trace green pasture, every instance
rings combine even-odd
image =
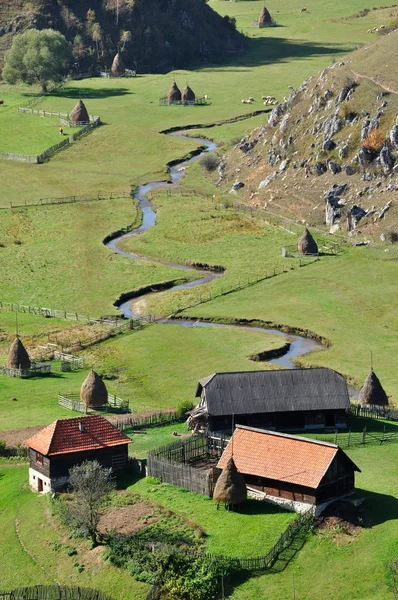
[[[45,165],[30,165],[6,162],[0,173],[3,206],[9,202],[23,199],[97,192],[98,190],[125,191],[131,183],[165,176],[165,162],[180,156],[196,147],[194,142],[167,138],[158,132],[165,128],[195,123],[211,123],[264,108],[260,99],[262,95],[273,94],[282,99],[288,92],[288,85],[297,86],[307,77],[354,48],[374,39],[367,31],[372,18],[377,21],[377,13],[364,22],[360,19],[336,21],[372,4],[372,0],[311,0],[307,5],[308,13],[299,13],[303,2],[296,0],[283,5],[274,0],[267,5],[279,26],[260,30],[250,25],[262,8],[258,1],[229,3],[219,0],[211,0],[210,5],[222,14],[226,13],[237,18],[237,28],[244,31],[249,37],[247,49],[243,55],[230,55],[223,64],[202,66],[190,71],[178,71],[164,75],[144,75],[124,80],[88,79],[78,82],[69,82],[63,90],[40,101],[36,107],[54,111],[69,112],[80,97],[85,101],[90,114],[100,115],[104,125],[66,150],[61,152]],[[212,104],[204,107],[163,107],[158,105],[159,97],[166,94],[174,77],[182,88],[187,80],[198,96],[208,94]],[[26,87],[19,92],[2,87],[2,98],[7,106],[19,101],[17,93],[26,93]],[[250,96],[257,99],[252,106],[242,105],[241,100]],[[217,133],[217,138],[228,139],[228,129],[224,137]],[[27,116],[16,113],[16,117],[22,119]],[[2,127],[8,129],[7,121]]]
[[[28,488],[28,466],[16,467],[4,464],[0,465],[0,510],[1,514],[0,527],[0,550],[1,590],[11,590],[17,587],[58,584],[72,586],[93,587],[121,600],[130,600],[133,594],[134,599],[145,600],[150,586],[135,581],[127,572],[114,567],[102,559],[102,547],[91,551],[87,540],[69,539],[69,532],[61,526],[51,515],[47,497],[34,494]],[[70,557],[67,550],[73,546],[78,553]],[[18,539],[16,526],[18,530],[23,547]],[[84,565],[84,569],[80,572],[79,565]]]
[[[123,431],[134,441],[129,447],[129,454],[138,459],[145,459],[148,453],[151,449],[172,443],[179,439],[179,437],[173,436],[173,432],[177,432],[180,435],[190,435],[190,434],[185,423],[177,423],[156,427],[142,427],[139,432],[128,429]]]
[[[57,405],[58,393],[78,393],[90,367],[101,373],[105,373],[114,378],[105,382],[109,391],[129,401],[131,409],[135,412],[154,409],[164,409],[178,406],[181,402],[189,400],[195,403],[195,393],[198,380],[216,371],[260,369],[262,364],[248,360],[249,356],[264,350],[279,347],[284,342],[280,338],[260,332],[238,331],[226,328],[187,328],[170,325],[155,325],[99,344],[85,351],[84,356],[87,368],[75,372],[63,373],[56,372],[51,375],[26,379],[11,378],[0,375],[0,431],[38,425],[46,425],[55,419],[80,415]],[[0,364],[4,364],[6,356],[0,353]],[[165,439],[154,438],[161,446]],[[148,440],[154,435],[148,430]]]
[[[8,283],[2,291],[1,300],[41,307],[46,307],[75,312],[92,317],[118,313],[113,304],[122,292],[127,292],[150,282],[184,278],[192,278],[192,274],[144,261],[133,261],[126,257],[121,257],[105,247],[102,241],[111,232],[127,226],[138,227],[141,221],[141,215],[132,199],[115,199],[87,203],[31,207],[2,211],[0,225],[0,250],[2,279]]]
[[[0,129],[1,133],[0,142],[0,153],[16,153],[28,155],[38,155],[48,148],[57,144],[65,137],[77,132],[80,128],[70,128],[63,126],[63,136],[59,134],[60,120],[58,117],[46,117],[36,116],[31,114],[18,112],[18,107],[25,103],[27,98],[23,92],[28,92],[29,88],[9,86],[2,86],[0,94],[5,103],[0,106]]]
[[[140,479],[133,485],[129,489],[161,504],[167,508],[199,524],[206,532],[206,547],[209,552],[217,555],[222,554],[227,556],[250,557],[264,555],[270,550],[295,515],[272,505],[248,499],[247,505],[238,512],[226,511],[222,506],[217,512],[216,505],[212,499],[168,484],[153,483],[151,478]]]
[[[387,253],[382,250],[365,248],[353,248],[338,257],[324,257],[318,262],[279,276],[246,289],[188,310],[186,314],[192,317],[213,318],[227,320],[242,319],[260,319],[290,326],[311,330],[331,341],[331,347],[299,360],[305,366],[327,366],[345,374],[347,378],[358,385],[362,384],[370,369],[372,350],[374,368],[387,392],[397,403],[398,389],[392,365],[397,350],[396,333],[398,324],[395,306],[397,267],[394,249]]]
[[[291,598],[293,593],[292,583],[294,578],[297,598],[301,600],[312,600],[317,597],[326,600],[392,600],[393,596],[387,586],[387,565],[398,553],[398,492],[397,483],[398,469],[397,465],[398,443],[380,446],[351,449],[347,452],[363,472],[356,474],[356,486],[358,495],[365,499],[364,507],[366,518],[366,527],[356,534],[344,536],[337,531],[321,531],[310,535],[306,543],[285,570],[252,578],[245,582],[241,582],[232,595],[233,600],[267,600],[271,597],[284,598]]]

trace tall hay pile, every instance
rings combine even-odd
[[[81,386],[80,395],[81,402],[85,403],[90,408],[95,408],[107,404],[108,400],[108,394],[107,389],[102,379],[95,371],[91,370],[90,372]]]
[[[213,499],[218,502],[223,502],[227,505],[239,505],[246,501],[247,497],[247,488],[242,474],[237,471],[235,463],[232,456],[218,479],[214,490]]]
[[[187,103],[195,102],[195,94],[191,88],[187,85],[183,91],[182,96],[182,100],[184,104]]]
[[[388,406],[388,397],[386,393],[381,384],[379,379],[372,369],[365,381],[364,385],[360,391],[358,399],[358,403],[362,406],[370,405],[371,406]]]
[[[300,254],[307,255],[313,255],[318,254],[318,247],[312,235],[306,227],[303,233],[299,240],[298,245],[298,250]]]
[[[81,122],[85,123],[89,123],[89,116],[88,112],[84,103],[79,99],[79,100],[75,106],[70,114],[70,120],[74,125]]]
[[[181,92],[177,85],[175,81],[174,81],[169,91],[168,96],[168,102],[177,102],[182,100],[182,97]]]
[[[266,7],[264,6],[259,16],[258,21],[258,25],[260,28],[267,27],[271,25],[272,25],[272,19],[270,14]]]
[[[119,77],[123,75],[124,75],[126,69],[120,53],[119,52],[115,55],[111,68],[111,73],[113,77]]]
[[[20,339],[16,337],[9,350],[6,367],[12,369],[30,369],[31,363],[28,353]]]

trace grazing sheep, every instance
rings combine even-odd
[[[304,8],[301,8],[300,12],[302,13],[307,12],[307,8],[306,7],[302,7]]]
[[[0,100],[0,105],[4,105],[4,100]]]
[[[251,102],[254,102],[255,101],[253,97],[249,97],[249,99],[247,99]]]

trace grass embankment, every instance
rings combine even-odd
[[[121,81],[100,78],[70,83],[60,95],[46,98],[36,107],[55,111],[70,112],[79,96],[86,102],[89,113],[100,115],[105,125],[58,155],[43,166],[5,163],[0,175],[3,203],[32,197],[57,196],[95,192],[99,190],[124,191],[132,181],[142,181],[165,175],[164,166],[166,162],[184,154],[195,146],[192,142],[166,138],[157,132],[172,126],[217,121],[265,107],[259,100],[263,94],[273,94],[281,98],[288,92],[287,85],[297,86],[307,77],[331,62],[332,58],[372,39],[360,18],[347,24],[332,21],[366,7],[372,8],[372,0],[310,1],[307,13],[300,13],[302,2],[294,0],[283,8],[276,0],[271,0],[268,7],[280,27],[262,29],[254,28],[251,22],[257,18],[261,8],[257,2],[226,3],[219,0],[211,0],[210,5],[222,14],[226,13],[237,18],[237,27],[250,36],[248,51],[242,56],[233,55],[224,64],[207,66],[193,71],[181,71],[165,75],[147,75]],[[159,97],[166,94],[174,76],[182,87],[187,79],[197,95],[207,94],[213,103],[206,107],[162,107],[158,105]],[[16,102],[15,93],[3,88],[2,97],[6,104]],[[241,99],[254,96],[258,101],[250,107],[242,106]],[[15,115],[22,120],[26,115]]]
[[[129,199],[116,199],[80,204],[32,207],[2,211],[0,227],[0,250],[2,279],[5,283],[2,300],[71,311],[93,317],[108,314],[118,314],[113,304],[122,292],[127,292],[153,281],[164,281],[183,277],[192,278],[190,274],[144,261],[136,261],[117,255],[103,245],[102,240],[109,234],[127,226],[136,227],[141,223],[141,215],[136,203]]]
[[[88,540],[69,539],[69,532],[65,529],[51,516],[47,497],[34,494],[28,488],[28,467],[8,467],[0,464],[1,493],[0,500],[0,551],[1,585],[3,591],[31,585],[52,585],[56,584],[95,588],[121,600],[129,600],[132,596],[138,600],[144,600],[149,589],[147,585],[135,581],[127,572],[116,568],[102,560],[102,547],[90,551]],[[78,552],[72,556],[67,555],[72,546]],[[20,537],[26,549],[19,542],[16,531],[16,522]],[[84,569],[80,572],[79,565],[84,565]]]
[[[158,502],[167,508],[199,524],[206,532],[206,549],[211,553],[242,557],[265,555],[276,542],[291,520],[295,517],[294,513],[284,511],[272,505],[251,500],[238,512],[226,511],[223,506],[217,511],[215,502],[211,499],[168,484],[153,483],[150,478],[140,480],[129,488],[133,491]]]
[[[398,397],[398,388],[391,361],[397,350],[396,333],[398,325],[395,307],[397,267],[394,249],[387,254],[380,250],[367,248],[353,248],[341,256],[325,258],[310,266],[290,272],[247,289],[188,310],[186,314],[192,317],[221,318],[226,320],[243,319],[261,319],[294,327],[307,328],[332,341],[332,347],[299,360],[305,366],[327,366],[343,373],[357,384],[362,384],[370,368],[370,352],[373,351],[373,365],[387,392],[396,404]]]
[[[183,401],[190,400],[195,401],[195,393],[198,380],[216,371],[261,369],[260,363],[249,361],[248,357],[254,353],[280,347],[283,342],[280,338],[257,332],[231,330],[227,328],[187,328],[170,325],[153,325],[145,329],[121,336],[92,347],[83,353],[87,365],[85,369],[69,373],[54,373],[50,376],[22,379],[0,376],[0,431],[38,425],[45,425],[57,418],[79,416],[75,412],[59,407],[57,401],[58,393],[78,392],[91,366],[100,372],[105,372],[116,379],[104,381],[110,393],[114,393],[130,402],[130,408],[135,412],[176,407]],[[0,364],[4,364],[5,355],[0,355]]]
[[[328,600],[387,600],[393,597],[386,584],[387,564],[397,555],[398,523],[398,492],[397,483],[398,469],[397,465],[398,443],[383,446],[353,449],[346,451],[352,459],[362,469],[362,473],[356,474],[356,486],[359,495],[365,498],[365,508],[368,518],[368,525],[356,535],[350,536],[341,535],[338,530],[334,532],[320,532],[310,536],[305,545],[284,571],[253,578],[239,586],[232,595],[233,600],[267,599],[271,597],[290,598],[292,594],[292,578],[294,573],[296,596],[302,600],[312,600],[319,597]]]

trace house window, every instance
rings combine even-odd
[[[36,463],[41,464],[39,465],[43,465],[43,455],[37,452],[36,453]]]

